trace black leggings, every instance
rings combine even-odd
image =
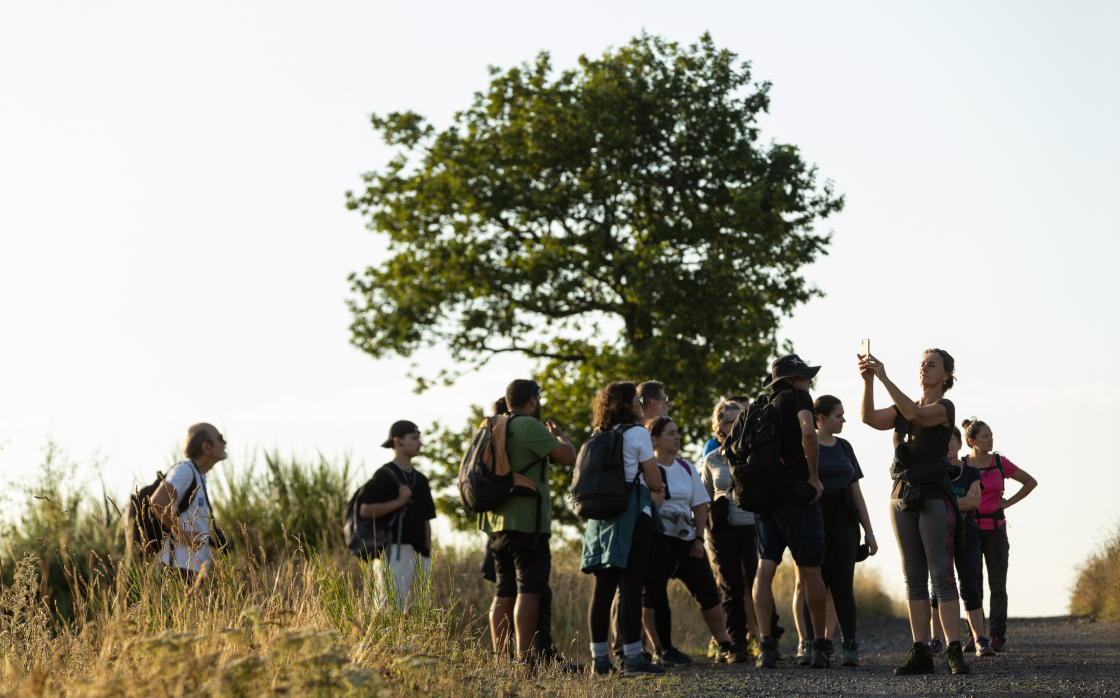
[[[855,638],[857,612],[853,586],[854,573],[860,538],[859,524],[851,519],[845,512],[845,503],[841,501],[821,501],[821,508],[826,537],[825,546],[825,563],[821,569],[824,584],[831,592],[843,639]],[[826,629],[825,637],[831,637],[831,629]]]
[[[592,643],[607,642],[609,635],[611,605],[616,589],[620,590],[619,611],[625,643],[630,644],[641,641],[642,629],[642,590],[649,558],[652,535],[652,519],[648,514],[640,513],[633,529],[630,550],[626,569],[606,568],[593,571],[594,584],[588,619]]]
[[[703,612],[720,605],[720,595],[706,554],[701,558],[695,558],[690,555],[694,541],[662,534],[660,542],[656,540],[652,543],[651,559],[643,596],[643,607],[654,610],[655,627],[662,649],[674,648],[671,637],[672,629],[672,616],[668,593],[669,571],[675,560],[677,569],[671,577],[681,580]],[[668,556],[672,558],[657,560]]]

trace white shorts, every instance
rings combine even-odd
[[[381,557],[374,560],[376,586],[373,599],[374,607],[378,612],[408,612],[415,598],[425,591],[431,580],[431,558],[422,556],[414,550],[413,546],[408,544],[400,545],[399,560],[396,543],[386,546]],[[390,580],[385,579],[389,571]]]

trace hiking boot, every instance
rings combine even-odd
[[[659,666],[668,667],[685,666],[693,662],[693,658],[674,647],[664,650],[655,650],[652,657],[652,663]]]
[[[830,638],[826,640],[826,653],[830,659],[835,656],[836,652],[835,650],[834,641]]]
[[[990,639],[990,648],[996,652],[1003,652],[1007,641],[1003,636],[993,634]]]
[[[630,678],[651,675],[660,675],[665,673],[667,669],[655,665],[645,658],[644,653],[633,658],[627,657],[624,661],[622,667],[622,676]]]
[[[594,658],[593,662],[590,666],[592,673],[598,676],[609,676],[617,671],[615,667],[608,656],[602,657]]]
[[[775,658],[777,643],[770,637],[764,637],[761,641],[759,654],[756,663],[756,668],[767,668],[771,669],[775,668],[777,659]]]
[[[800,643],[796,657],[796,662],[797,666],[808,666],[811,664],[812,646],[812,641],[807,640]]]
[[[988,639],[984,637],[980,637],[975,640],[974,652],[976,657],[995,656],[995,651],[991,646]]]
[[[746,662],[748,658],[740,646],[729,641],[720,644],[718,652],[715,659],[715,663],[725,663],[729,664]]]
[[[717,641],[713,638],[712,638],[708,647],[707,657],[711,659],[716,656],[719,648]]]
[[[759,655],[761,645],[760,640],[756,637],[751,637],[743,649],[748,658],[757,658]]]
[[[973,652],[975,650],[976,642],[974,637],[971,632],[962,648],[965,653]]]
[[[936,657],[940,657],[945,649],[945,642],[939,637],[934,637],[929,641],[928,647],[931,653]]]
[[[910,650],[904,663],[894,669],[894,675],[899,676],[925,674],[935,674],[935,669],[934,658],[928,646],[921,642],[915,642]]]
[[[951,642],[945,653],[945,660],[948,664],[952,674],[970,674],[970,668],[964,658],[963,651],[959,642],[955,641]]]
[[[858,667],[860,663],[860,658],[858,644],[854,638],[842,640],[842,666]]]
[[[772,629],[771,637],[774,639],[774,647],[773,649],[775,661],[782,661],[782,654],[780,650],[780,640],[785,631],[781,626],[777,626]]]
[[[828,651],[831,641],[826,639],[815,639],[812,643],[812,650],[810,667],[815,669],[830,668],[830,661]]]

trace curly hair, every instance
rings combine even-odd
[[[640,416],[635,414],[632,404],[637,394],[637,390],[634,382],[624,381],[615,381],[600,390],[593,403],[593,410],[592,427],[599,429],[608,429],[617,424],[634,424],[640,422]]]
[[[712,415],[712,426],[715,437],[721,445],[726,437],[720,431],[720,425],[732,411],[737,410],[742,411],[743,408],[740,402],[725,398],[718,403],[715,408]]]

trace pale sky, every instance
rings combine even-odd
[[[413,395],[406,360],[374,361],[348,346],[347,274],[383,259],[385,243],[344,207],[343,191],[361,187],[360,173],[383,166],[390,153],[369,126],[368,114],[413,109],[442,127],[488,83],[487,65],[509,67],[548,49],[560,70],[646,30],[688,44],[708,29],[717,43],[753,62],[754,78],[774,82],[763,138],[795,144],[847,198],[846,210],[821,226],[836,233],[830,254],[805,272],[828,295],[800,309],[782,330],[803,357],[823,366],[815,392],[837,394],[853,416],[846,430],[866,473],[864,488],[883,550],[876,560],[899,597],[902,574],[888,518],[890,435],[858,425],[859,382],[854,357],[865,336],[901,387],[915,395],[917,362],[927,346],[945,347],[957,358],[959,386],[950,393],[960,417],[976,415],[992,424],[998,449],[1041,481],[1035,494],[1010,511],[1010,615],[1064,614],[1075,567],[1115,521],[1119,459],[1108,438],[1120,371],[1111,361],[1120,343],[1117,195],[1120,179],[1120,4],[1101,3],[873,3],[647,2],[491,3],[0,3],[0,444],[0,476],[7,482],[33,471],[49,434],[85,463],[98,451],[106,458],[100,473],[113,493],[152,479],[188,423],[211,420],[227,433],[235,457],[254,445],[308,455],[353,453],[367,475],[388,456],[379,446],[393,420],[464,422],[470,403],[489,403],[530,364],[507,358],[449,388]],[[449,360],[438,350],[418,358],[435,369]]]

